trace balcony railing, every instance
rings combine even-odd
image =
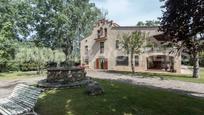
[[[98,42],[107,40],[107,37],[105,36],[101,37],[98,37],[94,39]]]
[[[144,47],[144,52],[147,53],[155,53],[160,52],[165,53],[169,53],[173,51],[173,52],[177,50],[176,49],[170,48],[161,48],[163,47],[152,48],[146,47],[145,49]]]

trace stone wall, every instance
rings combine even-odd
[[[80,68],[49,68],[47,71],[47,82],[50,83],[62,83],[67,84],[65,83],[70,83],[78,81],[84,80],[86,76],[86,71],[85,73],[84,69]]]

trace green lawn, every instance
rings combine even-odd
[[[201,78],[197,79],[196,78],[192,78],[192,76],[190,75],[181,74],[171,73],[160,73],[144,72],[138,72],[134,74],[135,76],[150,77],[157,77],[168,80],[177,80],[191,82],[200,83],[204,83],[204,68],[201,68],[200,70],[200,74]],[[119,73],[131,75],[133,73],[129,72],[120,72],[112,71],[110,72]]]
[[[0,80],[4,80],[15,79],[23,78],[34,77],[38,77],[39,75],[39,73],[38,75],[36,71],[32,71],[24,72],[18,71],[20,72],[8,72],[0,73]],[[45,72],[42,72],[44,73],[40,76],[45,75]]]
[[[61,89],[56,89],[50,90],[42,94],[39,99],[35,110],[41,115],[130,115],[134,114],[143,115],[204,115],[204,99],[196,98],[180,94],[159,89],[152,89],[144,87],[139,86],[135,86],[128,84],[114,81],[102,80],[98,80],[100,84],[104,87],[105,94],[101,96],[88,96],[85,92],[85,88]]]

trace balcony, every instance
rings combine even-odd
[[[156,47],[158,48],[150,48],[146,47],[145,49],[144,47],[144,52],[147,53],[168,53],[172,52],[172,53],[176,51],[176,49],[168,48]]]
[[[95,38],[96,42],[105,42],[103,41],[107,40],[107,28],[103,29],[102,27],[98,30],[97,31],[97,38]]]
[[[93,39],[97,42],[103,42],[107,40],[107,37],[105,36],[101,37],[100,35],[100,37]]]

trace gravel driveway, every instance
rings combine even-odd
[[[103,79],[118,80],[124,82],[125,82],[136,85],[142,85],[155,88],[159,88],[177,91],[180,92],[190,95],[202,97],[204,97],[204,84],[195,83],[187,82],[172,80],[162,80],[159,78],[144,78],[140,76],[132,76],[115,73],[99,72],[91,71],[87,71],[87,76],[94,78]],[[31,78],[16,80],[1,80],[0,83],[0,98],[2,98],[8,96],[12,91],[16,84],[24,82],[28,84],[35,84],[40,80],[45,79],[45,77],[35,77]]]
[[[132,76],[121,74],[115,73],[99,72],[91,71],[87,71],[87,76],[89,76],[93,78],[105,79],[118,80],[123,82],[127,82],[131,84],[140,85],[157,88],[159,88],[171,90],[181,93],[183,93],[189,95],[201,97],[204,97],[204,84],[198,83],[194,83],[181,81],[173,80],[162,80],[159,78],[145,78],[141,76]]]
[[[0,80],[0,98],[7,97],[12,91],[16,84],[23,83],[31,84],[35,84],[40,80],[46,78],[44,77],[32,77],[34,78],[29,78],[25,79],[27,78],[16,80]]]

